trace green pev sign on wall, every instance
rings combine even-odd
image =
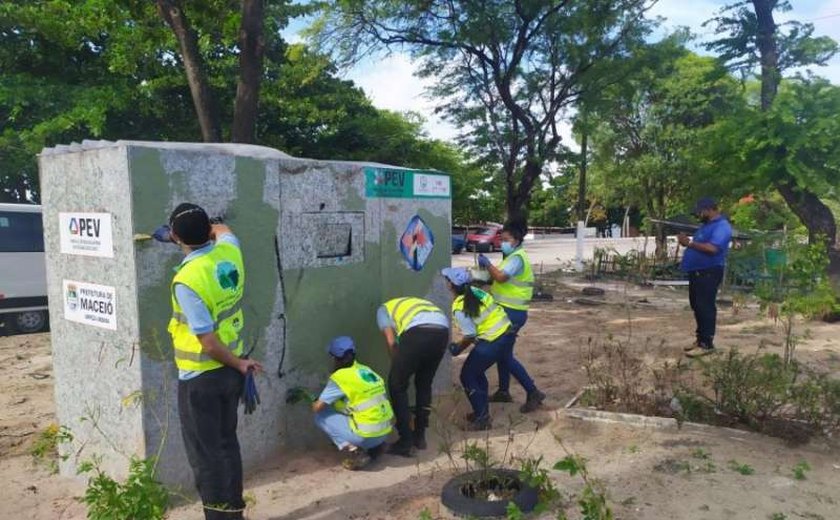
[[[440,198],[447,199],[451,198],[451,190],[450,177],[447,175],[399,169],[373,168],[364,168],[365,178],[365,195],[370,198]]]

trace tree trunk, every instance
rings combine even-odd
[[[521,180],[516,187],[509,176],[507,180],[508,192],[506,203],[507,220],[518,220],[522,222],[527,222],[528,210],[528,205],[530,201],[532,188],[542,173],[542,164],[535,158],[531,157],[526,160]],[[508,171],[505,175],[510,175]]]
[[[586,210],[586,198],[587,176],[588,132],[584,126],[581,138],[581,157],[578,190],[577,212],[578,220],[582,220]]]
[[[781,78],[778,66],[778,51],[775,36],[776,26],[773,16],[773,0],[752,0],[756,14],[758,27],[756,44],[759,50],[761,66],[761,111],[767,111],[775,98]]]
[[[234,110],[234,115],[231,138],[233,142],[252,143],[256,142],[256,125],[258,114],[259,91],[262,75],[262,68],[265,43],[263,35],[264,5],[264,0],[242,0],[242,17],[239,36],[239,75]]]
[[[198,46],[198,40],[197,35],[191,27],[181,4],[174,0],[156,0],[158,12],[173,32],[178,42],[184,67],[202,134],[204,142],[220,142],[222,138],[220,123],[202,58]]]

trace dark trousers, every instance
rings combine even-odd
[[[499,390],[509,393],[510,385],[511,374],[529,394],[536,390],[536,386],[524,367],[513,355],[513,348],[519,332],[526,323],[528,318],[528,310],[517,310],[502,306],[512,324],[511,330],[515,340],[511,346],[511,351],[510,356],[505,356],[497,365],[499,385]]]
[[[433,379],[446,349],[449,339],[449,330],[442,327],[427,327],[419,326],[410,329],[400,336],[395,356],[393,357],[388,381],[388,389],[396,420],[396,427],[401,439],[412,440],[411,419],[411,412],[408,394],[410,379],[414,377],[416,397],[415,410],[415,430],[422,431],[428,427],[431,408]]]
[[[689,301],[696,320],[696,338],[699,343],[707,348],[712,348],[716,327],[716,301],[718,290],[723,278],[723,266],[713,268],[689,272]]]
[[[240,449],[237,437],[238,405],[243,388],[244,377],[237,370],[227,367],[222,367],[202,374],[192,379],[178,382],[178,405],[182,434],[189,462],[194,474],[197,488],[205,508],[205,519],[210,520],[227,520],[243,518],[243,479]],[[216,511],[212,509],[230,509],[238,512]]]
[[[495,364],[499,363],[506,359],[511,359],[515,338],[514,334],[508,333],[491,342],[479,340],[473,348],[465,361],[460,374],[461,382],[474,413],[476,420],[482,420],[489,417],[488,382],[485,371]]]

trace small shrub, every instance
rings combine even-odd
[[[692,451],[692,457],[696,459],[701,459],[705,460],[710,458],[710,453],[704,449],[702,448],[698,448]]]
[[[491,458],[488,449],[480,447],[476,441],[471,443],[467,443],[462,454],[462,458],[466,461],[468,470],[471,463],[475,464],[475,467],[482,470],[487,470],[495,465]]]
[[[793,467],[793,475],[796,480],[806,480],[806,472],[811,470],[811,468],[807,461],[802,460]]]
[[[130,462],[129,473],[124,483],[118,482],[102,471],[97,460],[81,463],[77,473],[90,475],[84,496],[79,500],[88,506],[88,520],[163,520],[169,497],[165,487],[155,479],[155,466],[152,460],[132,458]]]
[[[433,520],[434,516],[433,518],[431,511],[427,508],[429,507],[424,507],[421,511],[419,515],[418,520]]]
[[[513,501],[509,501],[506,508],[506,520],[524,520],[525,516],[524,514]]]
[[[589,476],[586,468],[585,459],[577,455],[570,454],[553,466],[555,470],[566,472],[573,477],[579,474],[584,482],[585,485],[577,502],[580,510],[582,520],[614,520],[613,514],[607,503],[606,494],[602,484]]]
[[[741,474],[746,476],[755,474],[755,469],[747,464],[742,464],[735,460],[729,460],[729,468]]]
[[[542,466],[543,462],[543,456],[536,458],[525,458],[520,461],[520,471],[522,480],[527,484],[537,489],[539,494],[539,502],[536,509],[538,513],[547,511],[557,503],[560,498],[560,494],[551,478],[549,471]]]
[[[59,446],[66,443],[70,443],[74,440],[72,433],[68,428],[52,423],[40,433],[30,450],[30,453],[35,461],[48,464],[51,472],[56,473],[58,470],[58,459],[67,460],[67,455],[59,456]]]

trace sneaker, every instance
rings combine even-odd
[[[695,342],[691,344],[684,347],[683,348],[684,352],[689,352],[698,348],[702,348],[700,347],[700,343],[699,341],[695,341]]]
[[[371,459],[373,461],[377,460],[385,451],[386,443],[383,442],[375,447],[367,450],[367,454]]]
[[[686,356],[690,358],[697,358],[716,353],[716,349],[713,347],[708,347],[702,346],[691,351],[686,353]]]
[[[347,455],[342,462],[342,466],[347,470],[356,471],[363,469],[371,462],[371,458],[366,451],[353,446],[347,453]]]
[[[413,443],[415,448],[419,450],[424,450],[428,448],[425,436],[425,430],[415,430],[413,436]]]
[[[529,413],[537,410],[542,404],[546,397],[544,393],[538,390],[535,390],[527,396],[526,403],[519,409],[523,413]]]
[[[464,430],[467,431],[486,431],[492,429],[492,423],[489,417],[477,420],[470,421],[466,424]]]
[[[395,443],[390,445],[387,450],[387,453],[391,455],[395,455],[403,457],[412,457],[412,441],[408,439],[401,438]]]
[[[497,390],[491,397],[490,395],[489,401],[495,403],[512,403],[513,399],[508,391],[501,390]]]

